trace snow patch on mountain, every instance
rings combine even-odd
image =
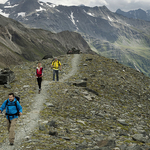
[[[18,13],[18,17],[19,16],[25,17],[25,12],[22,12]]]
[[[8,5],[10,5],[10,2],[8,1],[5,3]]]
[[[36,9],[37,12],[41,11],[45,11],[47,10],[41,7],[38,9]]]
[[[136,69],[136,70],[140,72],[140,71],[136,65],[134,61],[134,66]]]
[[[87,14],[93,17],[95,16],[95,14],[88,12],[87,13]]]
[[[109,21],[113,22],[114,20],[108,16]]]
[[[75,18],[73,14],[75,13],[71,12],[70,16],[67,17],[72,21],[72,22],[75,26],[77,31],[78,29],[79,31],[79,29],[74,18]],[[79,22],[78,19],[77,22]]]
[[[73,24],[76,25],[74,18],[76,17],[73,16],[73,12],[72,11],[70,16],[71,17],[69,17]]]
[[[4,11],[0,9],[0,14],[8,18],[10,14],[7,14],[3,12]]]
[[[54,8],[57,6],[56,4],[52,4],[46,3],[47,6]]]
[[[45,3],[40,1],[39,4],[43,6],[44,4]]]
[[[20,4],[15,4],[17,5],[9,6],[4,6],[4,8],[13,8],[19,5]]]

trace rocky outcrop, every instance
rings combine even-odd
[[[53,58],[53,56],[51,55],[46,55],[41,59],[46,59]]]
[[[7,84],[8,82],[8,84],[14,81],[15,77],[15,75],[13,71],[9,70],[9,68],[3,68],[5,69],[1,70],[0,75],[0,84]]]
[[[72,49],[67,51],[67,54],[80,54],[80,50],[73,48]]]

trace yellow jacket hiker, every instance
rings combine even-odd
[[[58,70],[59,70],[59,66],[61,66],[61,64],[59,60],[54,60],[52,63],[53,69]]]
[[[60,72],[61,70],[61,63],[55,56],[55,60],[53,62],[52,60],[51,68],[53,68],[53,81],[55,81],[55,75],[56,73],[57,81],[59,81],[59,75],[58,77],[59,73],[59,66],[60,68]]]

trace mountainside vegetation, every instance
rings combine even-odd
[[[130,68],[118,63],[116,60],[103,57],[98,55],[84,54],[79,54],[80,59],[78,69],[74,75],[64,81],[56,82],[52,82],[52,72],[50,69],[50,63],[53,59],[41,60],[45,71],[43,79],[49,81],[49,83],[46,87],[46,96],[45,91],[41,91],[47,98],[40,101],[44,101],[42,110],[39,117],[37,127],[26,137],[20,143],[16,142],[15,144],[15,148],[24,150],[27,149],[33,150],[40,149],[56,149],[60,150],[65,149],[73,150],[90,149],[88,150],[104,149],[111,150],[115,148],[119,150],[132,149],[142,149],[146,150],[150,148],[150,137],[149,124],[150,110],[149,112],[150,96],[149,92],[150,88],[150,78],[139,72],[134,69]],[[35,76],[34,75],[36,62],[27,63],[27,62],[21,65],[13,66],[10,68],[16,73],[16,79],[12,84],[11,82],[12,89],[5,89],[5,94],[3,91],[3,86],[0,86],[1,97],[0,102],[7,98],[7,93],[14,90],[16,94],[20,94],[21,100],[21,104],[23,107],[24,112],[23,116],[19,118],[18,127],[18,131],[23,125],[23,129],[27,132],[28,124],[25,127],[23,123],[22,124],[24,117],[28,123],[30,119],[25,117],[34,109],[36,99],[34,99],[37,92]],[[60,72],[60,80],[72,70],[72,61],[75,55],[63,55],[57,58],[59,58],[62,64],[62,72]],[[0,146],[6,142],[6,133],[4,123],[5,118],[1,117],[0,122],[1,131]]]

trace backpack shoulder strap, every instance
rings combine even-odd
[[[19,110],[17,106],[17,101],[16,99],[15,104],[17,110],[17,114],[19,117]]]
[[[60,60],[58,58],[58,64],[60,67]]]
[[[5,106],[5,108],[8,104],[8,98]]]

